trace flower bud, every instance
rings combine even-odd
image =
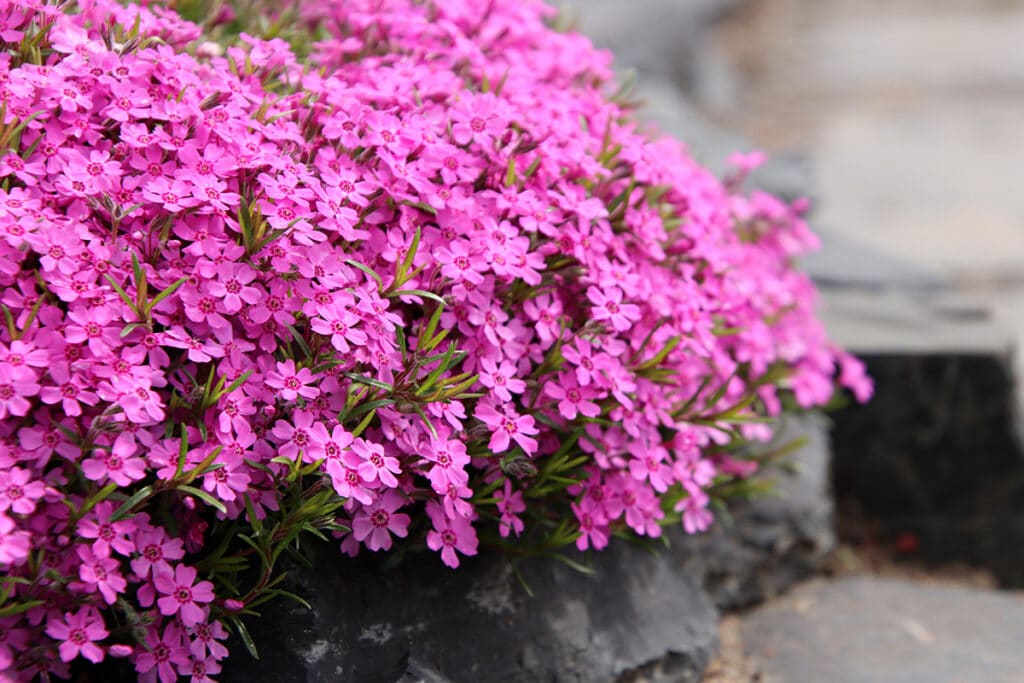
[[[113,644],[108,649],[108,653],[111,657],[122,658],[130,656],[134,651],[132,646],[125,644]]]
[[[225,610],[234,611],[239,611],[245,608],[245,604],[243,601],[235,599],[226,599],[224,603]]]

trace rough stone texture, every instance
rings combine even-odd
[[[1024,595],[948,585],[933,585],[874,577],[852,577],[830,581],[815,580],[799,587],[784,598],[746,615],[741,629],[745,647],[764,683],[823,681],[831,683],[1007,683],[1019,682],[1024,668],[1024,651],[1020,647],[1020,634],[1024,632]]]
[[[685,572],[701,578],[706,589],[720,609],[731,610],[749,606],[779,594],[819,569],[824,556],[834,547],[833,508],[829,488],[829,453],[828,420],[820,414],[789,418],[769,449],[779,447],[798,439],[806,439],[806,445],[785,458],[793,467],[785,469],[773,467],[765,475],[776,483],[774,495],[738,503],[731,509],[730,520],[722,520],[707,533],[682,539],[676,554],[681,558]]]
[[[288,579],[292,590],[310,599],[312,611],[290,602],[276,603],[250,629],[263,655],[258,663],[240,651],[227,665],[223,681],[275,680],[281,683],[422,681],[426,683],[570,681],[639,681],[678,682],[697,681],[716,648],[717,611],[692,577],[664,557],[620,540],[604,552],[573,558],[595,569],[592,577],[546,557],[522,562],[517,567],[534,596],[528,595],[507,560],[492,557],[468,562],[458,571],[447,570],[431,555],[406,556],[404,565],[387,572],[371,563],[355,563],[338,558],[335,547],[318,547],[313,554],[314,570],[297,569]]]

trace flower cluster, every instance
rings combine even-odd
[[[401,538],[434,551],[452,568],[480,546],[516,542],[542,552],[568,544],[601,549],[614,532],[658,536],[665,524],[680,523],[690,533],[708,528],[714,487],[757,466],[736,454],[744,440],[765,439],[787,400],[808,408],[828,401],[837,379],[865,399],[872,389],[858,361],[829,344],[813,314],[814,288],[791,259],[816,243],[802,217],[806,207],[738,190],[750,159],[739,159],[737,176],[724,184],[694,162],[678,142],[648,137],[612,92],[608,58],[579,36],[546,28],[551,9],[536,2],[329,0],[301,4],[301,30],[321,40],[302,62],[286,41],[239,34],[223,45],[207,41],[198,27],[157,6],[0,0],[0,511],[0,679],[69,674],[71,661],[126,658],[144,680],[208,680],[220,670],[227,630],[260,603],[282,594],[273,565],[303,534],[339,538],[342,552],[387,551]]]

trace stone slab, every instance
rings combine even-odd
[[[1018,683],[1024,671],[1024,650],[1020,646],[1020,636],[1024,631],[1024,598],[1023,594],[875,577],[852,577],[828,581],[816,580],[803,585],[781,599],[749,613],[743,620],[742,635],[745,649],[764,683],[827,681],[831,683]]]
[[[513,564],[494,555],[468,561],[457,571],[445,569],[434,554],[409,554],[401,566],[388,571],[370,561],[354,562],[340,558],[335,547],[317,547],[312,553],[313,570],[297,568],[288,577],[288,588],[310,600],[313,610],[285,601],[274,603],[249,627],[263,657],[255,662],[236,644],[237,653],[226,665],[223,681],[272,680],[279,683],[333,683],[337,681],[455,683],[650,681],[654,683],[697,682],[716,648],[718,613],[693,577],[677,570],[671,560],[620,540],[603,552],[572,558],[594,569],[591,577],[548,557]]]

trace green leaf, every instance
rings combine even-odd
[[[223,391],[219,394],[217,398],[230,394],[239,388],[252,374],[254,370],[248,370],[233,382]]]
[[[344,375],[353,381],[380,389],[390,392],[393,392],[393,387],[390,385],[368,377],[354,373],[349,372],[345,372]]]
[[[385,398],[368,402],[360,405],[354,409],[349,413],[348,417],[355,418],[363,414],[381,407],[392,405],[396,402],[395,399]]]
[[[410,201],[406,200],[401,202],[402,204],[416,208],[432,215],[437,215],[438,211],[431,205],[421,201]]]
[[[514,157],[509,159],[509,161],[504,182],[505,187],[511,187],[517,182],[517,177],[515,161]]]
[[[223,513],[226,513],[226,507],[219,501],[210,494],[200,489],[191,486],[183,485],[178,487],[178,490],[182,492],[200,499],[212,507]]]
[[[416,391],[416,395],[421,395],[429,391],[435,385],[441,374],[449,369],[452,365],[452,359],[456,350],[456,344],[454,341],[450,343],[448,348],[437,366],[423,381]]]
[[[17,603],[0,608],[0,618],[12,616],[22,613],[37,606],[44,604],[44,600],[31,600],[21,603]]]
[[[360,270],[370,276],[377,284],[379,289],[383,287],[382,281],[379,275],[369,267],[352,259],[348,259],[343,262],[359,270]]]
[[[588,575],[593,575],[597,572],[592,567],[582,564],[574,560],[562,553],[552,553],[552,557],[558,561],[581,573]]]
[[[236,617],[232,617],[230,618],[239,636],[250,655],[255,659],[259,660],[258,652],[255,644],[249,632],[242,621],[242,620]]]
[[[174,479],[178,479],[183,473],[187,459],[187,455],[189,446],[187,426],[184,424],[180,424],[180,439],[178,460]]]
[[[78,513],[78,519],[82,517],[95,507],[100,502],[101,502],[111,495],[118,487],[117,483],[111,482],[87,499]]]
[[[418,289],[413,289],[409,290],[399,290],[389,293],[387,298],[394,298],[402,296],[414,296],[433,300],[443,305],[445,304],[445,300],[440,296],[432,292]]]
[[[413,402],[412,406],[414,410],[422,420],[430,432],[434,440],[438,440],[438,434],[430,419],[427,416],[419,404]]]
[[[104,273],[104,276],[108,282],[121,298],[128,305],[132,311],[136,311],[136,303],[128,296],[126,292],[109,273]]]
[[[184,277],[176,281],[160,292],[146,305],[145,312],[147,315],[159,304],[170,296],[189,279]]]
[[[301,597],[291,592],[280,589],[272,589],[266,592],[274,597],[283,597],[294,601],[303,606],[308,610],[312,610],[310,603]]]
[[[147,485],[140,489],[119,507],[110,517],[110,521],[115,522],[128,516],[137,505],[152,495],[154,491],[153,486]]]
[[[312,355],[310,348],[301,334],[296,329],[293,325],[286,325],[286,327],[290,332],[294,341],[297,343],[303,353],[305,358],[309,359]]]

